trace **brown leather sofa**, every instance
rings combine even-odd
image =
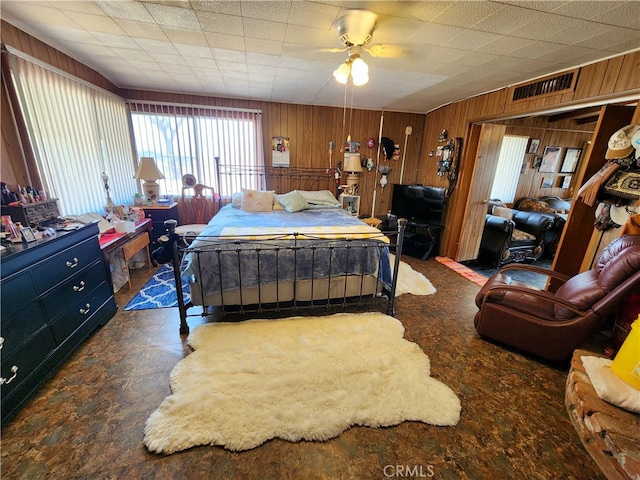
[[[527,197],[523,197],[515,202],[513,208],[519,210],[533,212],[537,212],[549,217],[552,222],[550,228],[545,232],[544,245],[544,257],[553,257],[557,249],[566,221],[567,217],[572,205],[572,199],[565,199],[555,196],[544,196],[539,198]]]
[[[566,361],[575,349],[599,328],[604,320],[613,313],[619,304],[631,294],[640,291],[640,235],[628,235],[617,238],[602,251],[594,268],[571,277],[531,265],[507,265],[490,278],[480,291],[475,300],[479,310],[474,319],[475,328],[481,336],[552,361]],[[512,279],[507,272],[511,269],[522,269],[541,273],[563,282],[555,293],[530,287],[524,283]]]

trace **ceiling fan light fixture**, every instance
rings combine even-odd
[[[369,78],[368,74],[363,74],[365,75],[356,76],[352,75],[352,79],[354,87],[355,86],[360,86],[364,85],[369,82]]]
[[[347,83],[351,69],[350,65],[346,62],[340,65],[333,73],[333,75],[337,82],[343,85]]]
[[[368,76],[368,66],[362,58],[356,57],[352,62],[351,69],[351,73],[353,77],[361,77]]]

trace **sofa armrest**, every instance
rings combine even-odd
[[[538,239],[542,239],[545,233],[553,224],[553,216],[547,214],[536,212],[529,212],[513,210],[513,220],[517,229],[524,231],[533,235]]]

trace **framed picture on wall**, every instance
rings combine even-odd
[[[536,154],[538,153],[541,140],[539,139],[532,139],[534,138],[530,139],[529,145],[527,151],[528,154]]]
[[[582,151],[582,149],[576,148],[567,148],[564,157],[560,172],[563,173],[575,173]]]
[[[561,188],[565,189],[569,188],[571,184],[572,176],[563,176],[565,177],[561,177]]]
[[[541,188],[551,188],[553,187],[554,177],[543,177],[541,184]]]
[[[539,168],[539,172],[548,173],[552,173],[556,172],[557,166],[559,162],[561,150],[561,147],[550,146],[546,146],[543,153],[542,160]]]

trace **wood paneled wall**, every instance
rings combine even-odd
[[[571,94],[555,95],[526,102],[510,103],[507,88],[444,106],[425,115],[368,110],[315,106],[121,89],[100,74],[2,20],[0,34],[4,43],[125,98],[258,109],[263,112],[263,132],[267,162],[270,162],[270,137],[282,135],[290,137],[292,166],[329,167],[329,140],[335,143],[332,162],[334,168],[347,134],[362,144],[362,155],[377,158],[377,148],[371,151],[365,146],[368,138],[378,139],[381,116],[385,116],[382,135],[390,138],[400,146],[402,160],[406,126],[411,126],[413,131],[407,139],[404,182],[448,187],[447,179],[437,175],[437,157],[428,155],[440,145],[438,138],[442,130],[447,130],[450,138],[463,138],[463,150],[457,186],[447,205],[447,224],[441,240],[441,254],[454,256],[464,216],[466,202],[476,160],[467,153],[472,124],[540,113],[552,107],[576,105],[598,99],[614,99],[623,95],[640,92],[640,76],[635,74],[640,68],[640,51],[581,67],[575,91]],[[23,183],[27,176],[25,158],[13,122],[4,120],[12,114],[3,96],[2,109],[2,130],[3,134],[2,165],[3,180],[9,183]],[[389,177],[389,185],[382,190],[376,182],[376,172],[363,172],[360,177],[361,213],[371,213],[374,188],[377,192],[375,211],[377,215],[386,213],[390,208],[391,186],[399,180],[401,161],[385,161],[381,156],[381,163],[390,163],[393,169]],[[580,146],[588,136],[588,132],[558,137],[553,124],[542,134],[537,134],[544,126],[545,119],[537,119],[535,125],[528,124],[526,119],[512,120],[511,131],[530,132],[533,138],[541,138],[541,145]],[[544,193],[532,191],[538,180],[534,172],[524,172],[522,191],[538,196]]]

